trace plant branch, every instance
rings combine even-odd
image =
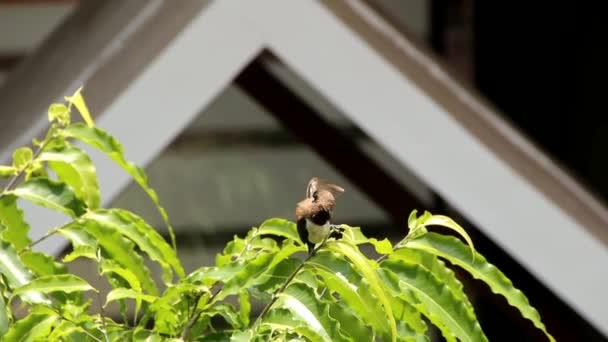
[[[324,238],[324,239],[318,247],[313,250],[294,271],[286,280],[280,288],[274,293],[270,302],[266,305],[262,311],[258,316],[252,328],[254,330],[256,330],[262,319],[272,306],[278,299],[280,294],[283,293],[288,286],[309,260],[322,248],[329,237],[329,235]]]
[[[194,310],[192,312],[190,318],[183,331],[181,335],[181,339],[185,341],[194,325],[195,325],[203,311],[210,305],[212,305],[216,297],[221,291],[223,287],[221,287],[210,297],[206,307],[196,311],[196,307],[200,299],[205,292],[201,291],[196,297],[194,302],[195,304]]]
[[[22,251],[31,250],[31,248],[45,240],[58,232],[58,229],[57,228],[49,230],[45,235],[44,235],[38,239],[32,242],[21,251],[20,250],[20,254]]]
[[[6,186],[0,195],[0,197],[4,196],[7,192],[11,190],[12,187],[14,187],[17,181],[24,173],[27,168],[31,166],[36,159],[40,154],[45,147],[48,142],[42,142],[35,152],[34,153],[31,160],[26,163],[19,171],[18,173],[11,178]]]

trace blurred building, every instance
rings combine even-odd
[[[560,341],[603,341],[608,335],[608,271],[608,212],[604,204],[608,196],[605,150],[608,145],[606,106],[599,86],[607,68],[602,66],[607,50],[593,24],[579,26],[585,34],[575,34],[561,20],[557,6],[515,5],[475,0],[399,0],[289,1],[186,0],[28,1],[0,1],[0,163],[9,160],[11,151],[45,130],[47,105],[85,84],[85,94],[98,125],[114,134],[125,146],[126,155],[145,167],[176,229],[180,251],[188,271],[209,263],[228,240],[271,217],[291,217],[309,178],[320,175],[347,188],[336,212],[337,221],[361,227],[370,235],[397,240],[406,233],[406,218],[413,209],[449,214],[471,231],[478,250],[505,272],[539,310],[550,332]],[[482,325],[490,341],[537,341],[545,338],[502,299],[474,279],[463,278],[473,299]],[[109,160],[95,154],[105,206],[128,207],[162,230],[162,221],[145,195]],[[34,206],[28,211],[33,233],[40,235],[63,219]],[[61,240],[50,240],[40,248],[59,254],[67,247]]]

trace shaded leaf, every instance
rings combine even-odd
[[[476,318],[462,303],[457,300],[441,281],[423,267],[400,260],[385,260],[381,265],[380,274],[395,296],[399,296],[415,307],[440,329],[445,338],[449,340],[456,336],[460,341],[487,341]]]
[[[143,169],[125,159],[122,145],[113,137],[103,130],[96,127],[90,127],[80,123],[76,123],[59,132],[66,138],[73,138],[98,149],[106,154],[130,175],[148,195],[156,206],[164,221],[167,226],[170,235],[173,248],[175,249],[175,235],[172,227],[169,222],[168,216],[165,210],[160,204],[157,193],[147,184],[147,177]]]
[[[8,307],[4,297],[5,287],[0,278],[0,340],[7,331],[11,322],[11,313]]]
[[[0,273],[2,273],[7,280],[9,288],[13,289],[18,288],[30,282],[33,277],[32,273],[27,269],[18,256],[16,251],[12,245],[4,241],[0,241]],[[33,293],[28,295],[24,296],[24,300],[31,303],[50,303],[41,293]]]
[[[30,228],[28,224],[25,220],[23,211],[17,206],[17,198],[11,194],[6,196],[0,197],[0,235],[3,240],[12,243],[16,250],[20,251],[31,243],[31,239],[29,237],[29,230]]]
[[[239,317],[242,324],[242,326],[249,326],[251,308],[251,304],[249,299],[249,295],[248,290],[244,289],[239,292]]]
[[[48,162],[49,167],[52,169],[61,181],[71,186],[77,197],[83,200],[90,209],[97,209],[100,204],[100,196],[97,178],[96,171],[91,159],[82,149],[67,144],[51,148],[45,148],[39,156],[38,160]]]
[[[86,204],[77,198],[72,190],[67,184],[53,181],[46,178],[33,178],[21,184],[9,192],[14,195],[55,211],[61,212],[73,217],[81,216],[86,210]]]
[[[7,333],[3,338],[3,341],[8,341],[31,342],[42,340],[49,335],[53,326],[58,322],[59,318],[55,315],[41,314],[31,314],[12,325]]]
[[[528,299],[521,291],[514,287],[512,283],[500,270],[490,263],[480,254],[476,252],[474,262],[470,258],[468,247],[456,238],[433,233],[429,233],[410,241],[406,244],[407,248],[411,248],[425,251],[443,258],[456,265],[460,266],[468,272],[475,278],[484,281],[494,293],[499,294],[504,296],[509,304],[517,308],[524,317],[532,322],[538,329],[542,330],[551,341],[554,341],[553,337],[548,333],[537,310],[530,305]]]

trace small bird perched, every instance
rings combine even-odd
[[[327,183],[316,177],[309,181],[306,192],[306,198],[297,204],[295,213],[296,213],[297,228],[301,239],[308,247],[309,254],[313,254],[315,245],[322,242],[327,237],[340,237],[343,229],[338,226],[334,226],[330,222],[335,206],[335,199],[337,195],[343,193],[344,189],[334,184]]]

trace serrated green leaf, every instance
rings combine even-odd
[[[11,166],[0,165],[0,177],[9,177],[14,176],[18,174],[18,170],[15,167]]]
[[[53,326],[60,320],[56,315],[40,314],[31,314],[12,325],[7,333],[2,340],[5,341],[31,342],[40,341],[49,335]]]
[[[52,210],[64,213],[72,217],[78,217],[85,213],[86,209],[86,204],[76,197],[72,189],[64,183],[56,182],[46,178],[33,178],[21,184],[14,189],[8,192],[20,198],[30,201],[35,204],[48,208]]]
[[[95,221],[82,219],[71,223],[59,231],[65,233],[71,233],[72,238],[79,236],[74,232],[81,228],[89,234],[80,237],[90,235],[96,240],[96,245],[102,248],[105,257],[112,260],[130,271],[137,276],[142,286],[143,290],[153,295],[158,295],[158,290],[152,278],[149,270],[144,263],[143,259],[139,254],[134,252],[134,243],[123,237],[120,233],[115,230],[99,224]]]
[[[458,301],[440,280],[423,267],[400,260],[385,260],[381,265],[379,273],[392,291],[394,296],[403,298],[415,307],[440,329],[445,338],[449,340],[456,337],[461,341],[488,341],[475,317],[470,313],[462,303]]]
[[[374,238],[369,238],[364,235],[359,227],[351,227],[347,225],[342,225],[340,226],[346,230],[343,233],[343,239],[350,242],[355,245],[365,244],[369,244],[373,245],[375,249],[378,254],[388,254],[392,253],[393,249],[391,242],[387,239],[378,240]]]
[[[56,122],[62,126],[66,126],[70,124],[71,119],[69,110],[67,106],[63,104],[54,103],[49,106],[48,113],[48,122]]]
[[[104,307],[108,305],[110,302],[122,299],[133,299],[139,301],[145,301],[151,303],[155,301],[159,297],[152,295],[148,295],[132,289],[122,288],[117,288],[110,291],[106,297],[106,301]]]
[[[82,94],[82,86],[76,90],[76,92],[71,96],[66,96],[65,99],[70,104],[75,106],[79,112],[81,116],[85,122],[89,127],[93,127],[95,125]]]
[[[251,308],[251,304],[249,299],[249,295],[248,290],[244,289],[239,292],[239,316],[242,326],[249,326]]]
[[[464,289],[462,284],[456,277],[453,271],[451,270],[435,255],[422,250],[415,250],[408,248],[402,248],[393,252],[389,258],[403,260],[413,264],[417,264],[425,268],[446,285],[456,299],[461,302],[472,315],[476,317],[473,306],[464,292]]]
[[[307,327],[311,330],[323,341],[342,341],[347,340],[340,332],[339,322],[329,316],[329,303],[323,301],[315,295],[314,290],[310,287],[302,283],[292,283],[284,292],[279,295],[279,299],[274,304],[275,308],[286,308],[298,319],[305,323]]]
[[[277,218],[273,218],[263,222],[261,226],[258,228],[257,235],[263,235],[265,234],[279,236],[287,238],[300,243],[299,233],[298,235],[296,224],[292,222],[284,219]]]
[[[364,291],[361,285],[361,277],[346,260],[339,258],[336,254],[322,251],[320,252],[307,262],[307,267],[311,267],[315,268],[315,273],[323,279],[324,284],[330,291],[338,293],[343,302],[377,332],[391,333],[388,322],[384,317],[384,313],[376,298],[362,296],[360,291]]]
[[[4,285],[0,280],[0,340],[8,330],[11,322],[11,314],[5,300],[4,294],[5,290]]]
[[[25,220],[23,211],[17,206],[17,198],[11,194],[6,196],[0,197],[0,237],[5,241],[12,243],[16,250],[20,251],[31,243],[31,239],[29,237],[29,226]]]
[[[66,320],[62,320],[53,330],[46,340],[49,341],[72,341],[68,336],[74,333],[83,330],[80,327]]]
[[[428,328],[419,311],[406,301],[399,297],[394,297],[391,302],[395,318],[398,323],[398,329],[400,337],[413,336],[417,337],[420,336],[425,336],[426,332]]]
[[[416,223],[420,227],[437,226],[441,226],[452,230],[456,232],[464,238],[470,248],[472,259],[474,259],[475,255],[475,249],[473,243],[471,239],[464,229],[460,225],[450,218],[446,216],[442,215],[432,215],[427,212],[421,217],[420,217]]]
[[[0,241],[0,273],[2,273],[7,280],[9,288],[14,289],[22,286],[30,282],[33,277],[32,273],[28,270],[22,262],[13,246],[11,244],[4,241]],[[39,293],[33,293],[30,295],[24,296],[26,301],[32,303],[50,303],[46,297]]]
[[[509,304],[517,308],[524,317],[529,320],[539,329],[544,332],[551,341],[555,340],[547,331],[537,310],[530,305],[528,299],[521,291],[514,287],[511,281],[500,270],[490,263],[480,254],[476,252],[474,261],[470,260],[469,251],[468,247],[456,238],[433,233],[428,233],[418,238],[410,241],[406,245],[406,247],[425,251],[443,258],[447,260],[451,263],[459,266],[468,272],[475,278],[485,282],[493,292],[504,296]]]
[[[96,247],[88,246],[77,246],[73,248],[72,252],[68,253],[67,255],[63,257],[62,261],[68,263],[73,261],[78,258],[82,257],[97,261],[98,260]]]
[[[19,170],[23,170],[32,160],[33,156],[33,151],[28,147],[20,147],[13,152],[13,162],[12,166],[17,169]]]
[[[90,209],[94,210],[98,208],[100,204],[100,196],[95,166],[90,158],[82,149],[67,144],[62,146],[58,146],[51,148],[45,148],[41,153],[38,160],[48,162],[49,166],[55,173],[61,181],[71,186],[78,198],[82,199]]]
[[[58,262],[52,257],[48,255],[43,253],[27,250],[20,253],[20,257],[26,267],[32,271],[39,276],[42,276],[58,274],[63,274],[67,272],[67,268],[62,264]]]
[[[78,122],[60,131],[60,134],[66,138],[73,138],[98,149],[107,155],[129,174],[140,186],[148,195],[156,206],[168,229],[170,235],[173,248],[176,249],[175,236],[172,226],[170,225],[168,216],[165,210],[161,205],[157,193],[147,184],[147,177],[144,171],[139,167],[133,163],[126,160],[123,151],[122,145],[113,137],[103,130],[96,127],[90,127]]]
[[[120,233],[132,241],[154,261],[158,262],[163,269],[163,279],[167,285],[171,282],[173,277],[172,268],[181,280],[185,275],[184,270],[175,252],[156,230],[146,223],[143,219],[132,213],[125,210],[117,209],[102,209],[88,213],[80,219],[85,225],[90,221]]]
[[[142,291],[141,283],[135,274],[131,271],[127,269],[122,267],[117,263],[111,260],[104,259],[100,264],[101,274],[103,275],[111,273],[116,275],[120,277],[128,284],[130,288],[137,292],[141,293]],[[138,318],[142,303],[140,298],[132,298],[135,299],[135,311],[134,316],[136,319]]]
[[[284,308],[275,308],[270,311],[261,324],[259,330],[264,329],[268,329],[272,331],[287,332],[293,332],[305,337],[308,341],[317,342],[325,341],[325,339],[307,325],[305,321],[301,320],[288,309]]]
[[[374,294],[384,308],[385,314],[390,330],[391,337],[394,342],[396,340],[397,332],[396,323],[394,319],[391,306],[382,284],[375,270],[378,266],[373,262],[368,259],[355,247],[348,243],[341,241],[330,241],[326,243],[326,248],[339,254],[345,255],[353,264],[370,286]]]
[[[53,275],[43,276],[34,279],[25,285],[13,290],[13,296],[21,296],[25,294],[36,293],[42,293],[46,294],[56,292],[69,293],[91,291],[97,292],[97,290],[90,285],[84,280],[72,274],[63,274],[59,275]]]

